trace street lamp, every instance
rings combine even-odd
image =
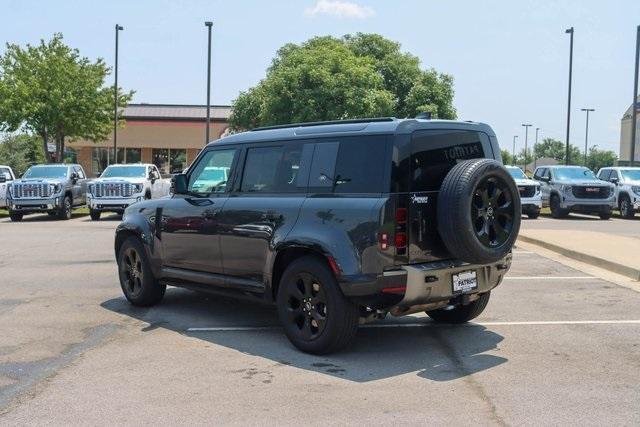
[[[537,152],[536,154],[538,139],[538,135],[540,128],[536,128],[535,131],[536,131],[535,135],[534,152],[533,156],[534,158],[534,170],[536,169],[537,165]]]
[[[638,110],[638,104],[637,100],[638,94],[638,81],[639,73],[640,51],[640,25],[638,25],[637,30],[635,63],[634,86],[633,92],[632,115],[631,140],[630,157],[630,165],[634,166],[635,157],[636,135],[637,118]]]
[[[522,125],[525,129],[525,140],[524,157],[524,161],[523,159],[524,165],[523,170],[526,174],[527,154],[528,132],[528,128],[532,126],[531,124],[522,124]]]
[[[587,166],[587,162],[588,142],[589,118],[589,113],[595,111],[595,109],[589,108],[583,108],[580,110],[586,112],[586,121],[585,142],[584,162],[584,166]]]
[[[512,162],[514,166],[516,164],[515,159],[515,153],[516,139],[519,137],[516,135],[514,135],[513,138],[512,158]]]
[[[207,90],[206,113],[206,122],[205,141],[205,145],[209,143],[210,133],[210,94],[211,72],[211,41],[212,21],[206,21],[205,25],[208,29],[208,46],[207,69]]]
[[[568,165],[570,160],[569,158],[570,130],[570,123],[571,101],[572,75],[573,50],[574,32],[574,28],[572,27],[565,31],[565,33],[570,34],[570,45],[569,68],[568,98],[567,117],[566,140],[566,144],[565,165]]]
[[[114,89],[114,115],[113,138],[113,163],[117,163],[117,135],[118,113],[118,51],[119,31],[123,30],[125,29],[121,26],[117,24],[115,26],[115,68],[114,72],[115,76]]]

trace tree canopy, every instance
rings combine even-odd
[[[301,44],[287,44],[278,50],[264,79],[257,85],[240,94],[233,104],[233,111],[230,121],[233,129],[247,129],[260,126],[301,122],[384,116],[412,117],[421,112],[431,112],[435,118],[456,119],[456,112],[453,106],[453,80],[451,76],[440,73],[433,69],[423,70],[417,57],[402,51],[400,44],[376,34],[357,33],[338,38],[328,36],[313,38]]]
[[[0,163],[11,167],[16,176],[20,176],[25,172],[27,168],[33,164],[44,162],[44,155],[41,150],[38,138],[32,135],[21,133],[19,134],[8,134],[0,138]]]
[[[83,139],[98,141],[106,139],[111,129],[113,118],[114,92],[113,87],[105,87],[105,77],[109,74],[110,70],[101,58],[93,62],[85,57],[81,57],[77,49],[73,49],[64,44],[62,35],[58,33],[48,42],[41,40],[40,44],[34,46],[27,44],[25,48],[15,44],[8,44],[5,53],[0,59],[0,129],[11,132],[22,129],[32,132],[40,137],[46,161],[51,161],[47,148],[47,142],[56,142],[56,161],[62,161],[66,140]],[[119,90],[118,105],[126,105],[130,100],[133,93]]]

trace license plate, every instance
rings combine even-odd
[[[464,271],[466,272],[461,272],[452,276],[453,293],[462,293],[477,289],[478,285],[477,276],[476,271]]]

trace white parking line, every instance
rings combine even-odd
[[[456,327],[473,326],[536,326],[559,325],[622,325],[629,324],[633,325],[640,324],[640,320],[562,320],[558,321],[516,321],[510,322],[506,321],[500,322],[478,322],[456,325]],[[281,326],[261,326],[253,327],[232,326],[228,327],[200,327],[188,328],[186,332],[225,332],[248,331],[280,330]],[[426,322],[424,323],[404,323],[370,324],[361,326],[364,328],[414,328],[431,327],[448,326],[432,322]]]
[[[503,279],[508,280],[576,280],[593,279],[597,279],[592,276],[507,276]]]
[[[534,254],[534,252],[521,250],[514,250],[513,253],[516,254]]]

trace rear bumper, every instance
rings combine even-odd
[[[62,205],[62,196],[44,199],[7,199],[7,207],[12,211],[28,213],[31,212],[45,212],[57,209]]]
[[[90,209],[98,211],[107,212],[122,212],[129,206],[135,203],[144,199],[143,195],[138,197],[122,198],[98,198],[88,197],[87,202]]]
[[[475,295],[487,292],[499,285],[510,268],[512,256],[509,255],[495,263],[484,265],[474,265],[455,260],[452,260],[402,266],[399,270],[388,271],[367,281],[364,277],[353,280],[341,280],[340,285],[343,293],[357,303],[369,306],[373,308],[388,308],[395,315],[408,314],[415,307],[429,306],[434,307],[447,305],[453,299],[466,295]],[[468,271],[475,271],[478,284],[477,288],[463,293],[453,291],[452,275]]]

